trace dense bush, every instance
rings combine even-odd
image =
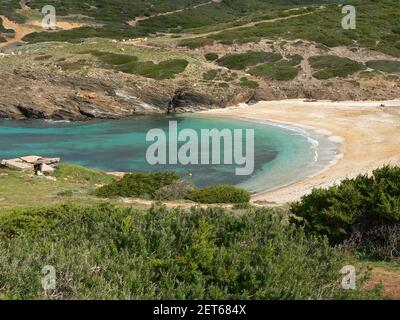
[[[211,52],[207,53],[203,56],[205,57],[207,61],[213,61],[217,60],[219,56],[218,55],[217,53],[216,53]]]
[[[207,71],[208,72],[203,73],[203,79],[207,81],[211,81],[215,79],[218,73],[218,70],[214,69],[211,69]]]
[[[245,53],[232,54],[228,54],[224,56],[217,60],[217,63],[222,66],[226,67],[233,70],[242,70],[249,66],[255,65],[264,62],[274,62],[279,61],[282,57],[280,54],[276,53],[256,51],[249,51]]]
[[[217,185],[195,190],[189,194],[189,199],[196,202],[201,203],[206,203],[210,204],[217,203],[244,203],[250,201],[250,194],[246,190],[229,185]]]
[[[318,79],[327,79],[335,77],[346,77],[358,71],[364,70],[366,68],[363,64],[353,60],[347,58],[329,55],[325,55],[323,56],[313,56],[308,59],[310,64],[314,70],[313,76]]]
[[[186,47],[193,49],[199,48],[208,45],[212,45],[214,42],[214,40],[206,38],[200,37],[199,38],[187,39],[182,40],[179,42],[179,46]]]
[[[246,77],[242,77],[240,80],[239,84],[240,86],[254,89],[259,87],[258,81],[250,80]]]
[[[371,60],[366,63],[366,65],[370,68],[388,73],[400,73],[400,63],[399,61],[381,60]]]
[[[173,172],[158,172],[154,173],[134,173],[126,175],[120,180],[111,183],[98,189],[95,195],[102,197],[113,197],[117,196],[126,197],[147,197],[154,198],[156,191],[179,180],[180,179],[179,175]]]
[[[181,59],[171,59],[162,61],[158,63],[155,63],[151,61],[138,61],[138,57],[134,56],[94,50],[90,51],[82,51],[81,54],[91,54],[104,63],[122,72],[140,75],[142,76],[159,80],[173,78],[177,74],[184,72],[189,64],[187,60]]]
[[[155,192],[154,199],[159,200],[180,200],[185,199],[189,196],[191,192],[195,190],[195,186],[191,183],[184,180],[177,180],[171,184],[163,187]]]
[[[291,62],[285,61],[274,63],[270,63],[262,64],[250,69],[249,72],[250,74],[261,77],[264,77],[270,80],[288,81],[293,79],[297,76],[299,72],[298,68],[293,66]]]
[[[362,243],[373,243],[377,246],[384,245],[384,241],[374,241],[368,236],[377,235],[376,231],[383,227],[395,226],[400,223],[400,167],[386,166],[374,171],[372,176],[360,175],[354,179],[346,179],[339,185],[326,189],[314,189],[311,194],[303,197],[301,201],[293,204],[292,209],[293,213],[304,219],[299,223],[304,223],[306,230],[318,234],[326,235],[332,243],[340,243],[349,238],[355,228],[362,238]],[[400,243],[398,234],[396,248],[398,254]],[[380,237],[384,237],[383,232]]]
[[[164,207],[156,206],[149,210],[115,207],[109,205],[89,206],[66,205],[48,208],[7,211],[0,211],[0,298],[5,299],[327,299],[379,297],[373,292],[360,291],[361,285],[357,285],[357,290],[342,290],[339,285],[342,275],[338,272],[347,262],[342,249],[330,247],[326,241],[319,238],[305,236],[302,230],[288,224],[284,215],[268,209],[253,210],[241,215],[220,209],[168,210]],[[41,269],[47,265],[54,266],[56,273],[56,289],[45,292],[41,285]]]

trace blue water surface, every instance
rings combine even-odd
[[[11,121],[5,120],[0,122],[0,159],[11,158],[29,155],[37,155],[53,157],[61,157],[62,161],[110,171],[151,171],[174,170],[198,186],[204,186],[221,183],[238,184],[254,192],[278,186],[290,182],[295,176],[304,172],[315,160],[315,152],[308,137],[282,127],[271,125],[237,120],[199,117],[191,115],[185,116],[140,116],[118,120],[96,120],[85,122],[50,122],[38,120],[24,121]],[[254,173],[249,176],[241,176],[235,175],[235,169],[238,165],[150,165],[146,160],[146,150],[153,142],[146,142],[146,133],[153,128],[159,128],[168,133],[169,121],[177,121],[178,129],[189,128],[196,130],[199,134],[201,129],[255,129]]]

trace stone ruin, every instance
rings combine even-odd
[[[26,171],[30,171],[38,175],[51,175],[57,168],[61,158],[50,158],[38,156],[30,155],[32,156],[28,156],[6,160],[2,160],[0,164],[8,168],[17,170]]]

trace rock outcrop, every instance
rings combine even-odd
[[[0,118],[7,119],[42,119],[80,121],[89,120],[95,118],[105,118],[109,119],[140,115],[166,113],[170,111],[171,101],[175,112],[188,112],[220,106],[220,101],[203,92],[190,89],[177,89],[171,84],[165,83],[157,88],[157,83],[144,86],[131,86],[125,85],[121,88],[119,83],[93,78],[66,75],[62,76],[58,75],[36,74],[16,70],[13,74],[1,75],[9,80],[0,83]]]
[[[60,158],[49,158],[33,155],[29,155],[31,156],[26,156],[18,158],[10,159],[5,159],[0,162],[1,165],[11,169],[25,171],[29,171],[34,172],[40,175],[45,174],[53,174],[60,161]]]

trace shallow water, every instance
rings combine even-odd
[[[193,115],[186,116],[143,116],[117,120],[96,120],[88,122],[7,121],[0,121],[0,159],[11,158],[27,155],[58,156],[64,161],[109,171],[150,171],[175,170],[186,179],[192,181],[198,186],[203,186],[221,183],[237,184],[253,192],[269,189],[284,185],[317,172],[327,165],[337,153],[337,146],[326,137],[315,134],[311,135],[307,132],[297,128],[277,126],[273,124],[200,117]],[[255,129],[254,173],[250,176],[235,176],[236,165],[158,165],[152,166],[146,162],[146,150],[154,142],[146,142],[146,134],[150,128],[160,128],[168,132],[169,121],[178,121],[178,129],[191,128],[198,132],[202,129]]]

